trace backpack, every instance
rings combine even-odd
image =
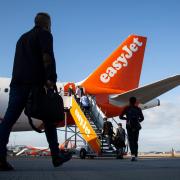
[[[130,128],[134,131],[140,130],[141,128],[141,126],[139,120],[139,108],[137,107],[128,107],[126,114],[127,116],[128,121],[127,122],[128,128]]]
[[[88,97],[84,95],[85,96],[82,96],[80,101],[81,101],[82,108],[83,107],[89,107],[90,106],[90,102]]]
[[[108,121],[104,123],[104,127],[103,134],[106,135],[112,135],[113,133],[112,127],[112,123]]]
[[[125,133],[124,129],[121,129],[121,131],[118,127],[116,137],[120,139],[121,141],[125,141]]]
[[[116,148],[117,149],[127,146],[125,144],[125,131],[123,130],[120,131],[118,128],[116,136],[114,138],[114,145]]]

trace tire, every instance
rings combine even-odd
[[[80,157],[81,159],[85,159],[86,157],[86,150],[85,149],[81,149],[80,152]]]
[[[95,156],[89,156],[90,159],[94,159]]]

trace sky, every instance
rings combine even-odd
[[[176,74],[180,74],[180,25],[179,21],[180,17],[180,0],[153,0],[149,1],[139,0],[131,0],[127,1],[117,0],[44,0],[33,0],[29,1],[25,0],[1,0],[0,13],[1,30],[0,37],[0,77],[11,77],[16,42],[21,35],[32,28],[35,15],[39,12],[48,12],[52,20],[52,32],[54,39],[54,50],[57,66],[58,80],[64,82],[70,81],[75,82],[83,80],[99,66],[120,44],[124,40],[131,34],[143,35],[147,37],[147,44],[140,81],[140,85],[148,84]],[[165,94],[160,96],[161,106],[159,107],[144,111],[145,119],[142,125],[143,127],[140,134],[140,151],[149,151],[153,150],[162,151],[169,151],[172,147],[180,151],[180,113],[180,88],[178,87]],[[12,133],[10,139],[9,144],[30,144],[36,146],[47,146],[44,134],[40,135],[33,132]],[[61,143],[62,139],[62,133],[58,133]]]

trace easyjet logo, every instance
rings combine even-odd
[[[77,117],[79,124],[82,128],[83,129],[85,134],[86,134],[89,139],[90,136],[90,132],[91,134],[90,130],[87,125],[87,121],[84,119],[83,118],[77,109],[75,109],[75,116]]]
[[[123,46],[122,50],[124,50],[124,53],[120,53],[122,54],[114,61],[113,62],[111,66],[107,68],[105,73],[101,74],[100,77],[101,82],[106,83],[108,83],[111,79],[112,78],[114,77],[121,68],[129,66],[128,65],[128,61],[133,55],[137,50],[138,52],[139,47],[143,45],[143,43],[139,41],[139,39],[138,38],[134,38],[132,43],[128,46],[127,45]]]

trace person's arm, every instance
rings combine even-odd
[[[125,117],[126,113],[126,109],[128,108],[125,108],[119,116],[120,119],[123,120],[127,120],[127,117]]]
[[[39,33],[39,39],[41,51],[43,59],[43,63],[45,71],[45,74],[46,84],[48,87],[52,87],[56,82],[57,81],[56,66],[54,55],[53,48],[53,38],[51,33],[47,31],[43,30]]]
[[[115,136],[119,135],[118,134],[118,128],[116,128],[116,131]]]
[[[56,69],[54,57],[53,59],[49,54],[45,53],[43,55],[43,62],[45,70],[45,77],[47,82],[49,81],[54,83],[55,84],[57,80]]]
[[[139,122],[142,122],[144,120],[144,116],[141,109],[139,107]]]
[[[81,97],[79,103],[80,101],[80,108],[82,108],[82,100]]]
[[[109,122],[110,126],[110,130],[113,136],[114,133],[115,134],[113,130],[113,126],[111,122]]]
[[[78,89],[76,87],[75,95],[78,95]]]

